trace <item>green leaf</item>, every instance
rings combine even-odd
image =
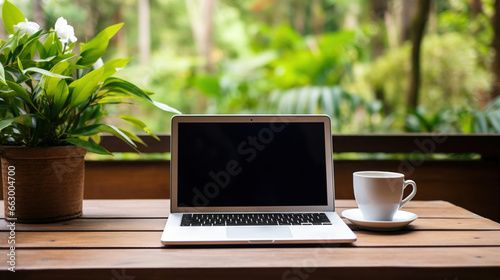
[[[106,96],[98,100],[98,103],[101,104],[134,104],[131,102],[129,102],[125,99],[130,99],[130,97],[128,96],[114,96],[108,93]]]
[[[6,55],[8,55],[10,51],[10,49],[14,43],[16,41],[17,37],[13,36],[9,38],[8,38],[6,42],[2,44],[0,48],[0,52],[2,52]]]
[[[23,72],[24,72],[23,66],[21,61],[18,55],[16,58],[18,65],[18,66],[22,73]]]
[[[41,87],[44,89],[48,96],[48,97],[53,98],[56,94],[58,92],[57,89],[59,82],[61,78],[47,75],[43,75],[40,82]],[[60,75],[68,68],[69,64],[68,62],[64,61],[62,61],[53,66],[50,70],[51,73]]]
[[[109,90],[109,92],[124,92],[140,98],[149,102],[162,110],[180,114],[181,112],[165,104],[158,102],[154,101],[142,90],[133,84],[129,82],[119,78],[114,77],[110,77],[105,80],[102,90]]]
[[[36,48],[38,51],[40,58],[42,59],[47,57],[47,53],[43,44],[39,41],[37,41]]]
[[[55,32],[50,32],[50,33],[47,37],[47,38],[43,44],[43,45],[45,49],[45,54],[48,55],[51,49],[51,47],[54,45],[55,35],[56,37]]]
[[[91,135],[90,138],[97,144],[99,144],[101,140],[101,138],[99,134],[93,134],[95,135]]]
[[[105,70],[104,71],[103,78],[105,79],[112,76],[113,75],[118,71],[125,67],[130,60],[130,58],[122,58],[120,59],[115,59],[110,61],[106,63],[102,66]]]
[[[75,130],[68,132],[69,135],[76,136],[90,136],[100,133],[98,132],[102,132],[98,129],[104,124],[93,124],[91,125],[79,128]]]
[[[206,77],[197,77],[194,83],[195,87],[197,88],[203,93],[209,96],[218,97],[220,97],[222,93],[221,92],[219,81],[216,77],[208,76],[204,76]]]
[[[135,148],[137,147],[135,143],[131,140],[129,136],[128,136],[119,129],[114,126],[106,124],[93,124],[88,126],[80,128],[70,132],[68,132],[68,135],[75,136],[91,136],[102,132],[105,133],[109,133],[116,136],[131,146],[131,147]]]
[[[475,119],[474,126],[474,133],[486,133],[488,132],[488,128],[487,121],[485,115],[481,112],[475,112],[474,115]]]
[[[166,104],[162,103],[152,100],[152,104],[156,106],[158,108],[162,109],[162,110],[178,114],[182,114],[181,112],[174,108]]]
[[[64,54],[56,56],[52,61],[52,63],[56,64],[63,61],[68,61],[69,59],[74,57],[78,55],[77,54],[71,53],[66,53],[68,54]],[[73,63],[72,65],[71,64],[73,70]]]
[[[494,111],[487,114],[488,119],[490,122],[492,127],[495,131],[495,133],[500,133],[500,111]]]
[[[322,110],[327,114],[333,117],[334,110],[332,97],[331,97],[329,89],[325,87],[322,87],[321,90]]]
[[[136,118],[131,116],[125,115],[121,116],[119,116],[119,118],[125,121],[142,130],[157,140],[160,141],[160,139],[154,134],[152,132],[143,122]]]
[[[33,115],[31,114],[25,114],[20,116],[16,118],[15,118],[14,122],[17,123],[18,123],[27,127],[31,127],[32,123],[32,119]]]
[[[138,137],[138,136],[131,132],[121,128],[119,128],[119,130],[129,137],[129,138],[135,142],[139,143],[145,146],[147,146],[146,143],[142,142],[144,141]]]
[[[54,108],[53,113],[57,115],[64,106],[68,98],[69,94],[69,88],[65,80],[60,80],[56,88],[54,98]]]
[[[12,124],[16,118],[12,118],[8,119],[0,120],[0,131]]]
[[[121,140],[125,142],[130,146],[135,149],[137,147],[135,143],[125,134],[119,130],[119,129],[112,125],[102,124],[103,125],[99,127],[99,131],[102,132],[110,133],[121,139]]]
[[[28,92],[21,86],[11,81],[8,80],[6,81],[8,85],[16,94],[16,96],[20,97],[21,99],[27,103],[32,104],[33,104],[30,98],[30,96]]]
[[[85,149],[91,152],[98,154],[108,155],[112,155],[110,152],[103,147],[99,145],[92,142],[76,138],[67,138],[63,140],[63,141]]]
[[[15,83],[20,84],[21,84],[29,80],[31,80],[29,79],[31,78],[26,75],[20,75],[15,82]]]
[[[107,113],[100,104],[93,104],[89,106],[80,114],[80,116],[78,121],[78,125],[75,127],[81,127],[85,126],[89,123],[91,123],[98,124],[104,115],[107,115]]]
[[[308,112],[309,114],[313,114],[317,113],[318,105],[320,104],[321,100],[320,96],[321,96],[320,88],[316,87],[312,87],[310,91],[309,106]]]
[[[23,45],[21,52],[19,53],[19,57],[20,57],[24,60],[27,58],[31,60],[36,52],[37,46],[38,41],[43,30],[40,29],[28,38],[28,39]]]
[[[296,108],[294,112],[295,113],[301,114],[306,113],[306,108],[310,91],[309,92],[310,88],[309,86],[305,86],[301,88],[300,88],[298,92],[298,99],[296,104]]]
[[[2,63],[0,61],[0,81],[5,85],[7,85],[5,78],[5,71]]]
[[[14,5],[8,1],[7,0],[3,2],[2,12],[2,16],[5,28],[9,34],[14,34],[14,25],[18,24],[19,22],[23,22],[25,21],[25,17],[21,11]]]
[[[26,114],[20,116],[2,120],[0,120],[0,131],[9,126],[13,123],[18,123],[28,127],[31,126],[32,116],[31,114]]]
[[[100,58],[102,57],[108,46],[110,40],[123,25],[123,23],[119,23],[108,27],[102,31],[92,39],[88,43],[80,44],[81,54],[81,59],[76,63],[79,65],[84,65],[89,66],[96,62]]]
[[[43,69],[35,67],[31,67],[26,69],[25,69],[22,71],[24,75],[25,74],[28,72],[36,72],[41,74],[44,75],[57,78],[62,78],[64,79],[69,78],[73,78],[70,76],[66,76],[50,72],[50,71]]]
[[[73,108],[81,104],[85,100],[90,97],[98,85],[102,78],[104,72],[104,68],[100,68],[90,72],[81,78],[72,82],[69,87],[71,92],[73,89],[71,97],[72,99],[71,104]]]
[[[41,59],[33,59],[34,62],[49,62],[57,56],[52,56],[50,57],[48,57],[43,59],[39,58]]]
[[[19,96],[15,91],[11,89],[6,89],[8,90],[0,90],[0,98],[4,98],[3,99]]]
[[[292,88],[288,90],[287,90],[282,93],[280,93],[279,108],[279,112],[282,113],[292,113],[294,109],[294,105],[296,102],[296,98],[298,95],[297,91],[298,92],[297,88]]]
[[[331,88],[331,90],[333,105],[334,111],[333,109],[334,116],[338,123],[341,118],[340,106],[341,102],[341,89],[338,87],[335,86]]]
[[[125,80],[118,78],[114,77],[110,77],[105,80],[103,87],[103,89],[108,89],[109,91],[113,91],[117,89],[122,92],[127,93],[140,98],[147,101],[152,102],[151,98],[142,90],[135,85]]]

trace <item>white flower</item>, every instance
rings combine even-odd
[[[76,41],[77,41],[77,39],[74,34],[74,28],[70,25],[68,25],[66,20],[62,17],[58,18],[55,24],[55,30],[57,35],[61,42],[65,44],[69,42],[72,43]]]
[[[27,20],[29,19],[25,19],[25,22],[20,22],[17,24],[13,26],[14,30],[14,32],[20,31],[20,35],[28,34],[30,36],[40,30],[40,26],[37,23],[33,22]]]
[[[99,68],[103,66],[104,64],[102,58],[99,58],[92,66],[92,67],[94,70]]]

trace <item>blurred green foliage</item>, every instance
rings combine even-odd
[[[373,19],[372,1],[362,0],[262,1],[218,0],[213,14],[214,30],[212,57],[215,62],[214,71],[205,71],[205,60],[198,54],[195,45],[186,1],[150,0],[151,15],[152,56],[147,66],[142,66],[133,58],[131,67],[119,72],[119,76],[154,92],[156,100],[169,104],[185,113],[324,113],[332,116],[333,131],[347,133],[372,132],[500,132],[500,100],[488,100],[491,81],[490,66],[493,54],[490,47],[493,36],[491,21],[494,0],[482,0],[482,13],[474,14],[469,0],[440,0],[434,2],[422,49],[422,84],[418,111],[406,115],[405,104],[408,79],[410,46],[405,42],[390,43],[391,27],[398,31],[395,9],[401,6],[402,1],[388,0],[388,16],[392,15],[393,23]],[[125,26],[125,45],[116,45],[108,60],[119,55],[135,56],[138,52],[137,1],[59,0],[42,1],[48,22],[55,21],[53,14],[65,16],[72,25],[85,25],[92,13],[96,29],[111,24],[120,10]],[[119,110],[144,118],[154,131],[169,131],[170,115],[151,110],[146,106],[140,110],[123,107]],[[382,52],[374,56],[374,43],[380,37]],[[30,6],[30,1],[20,0],[25,6]]]

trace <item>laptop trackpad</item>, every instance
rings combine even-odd
[[[257,240],[261,239],[270,240],[281,239],[292,238],[293,236],[288,227],[228,227],[226,232],[229,239],[240,239]]]

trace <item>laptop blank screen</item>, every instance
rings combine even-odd
[[[324,124],[320,122],[274,123],[250,123],[178,123],[178,207],[229,207],[252,206],[290,206],[327,205],[327,178],[325,152],[325,134]]]

